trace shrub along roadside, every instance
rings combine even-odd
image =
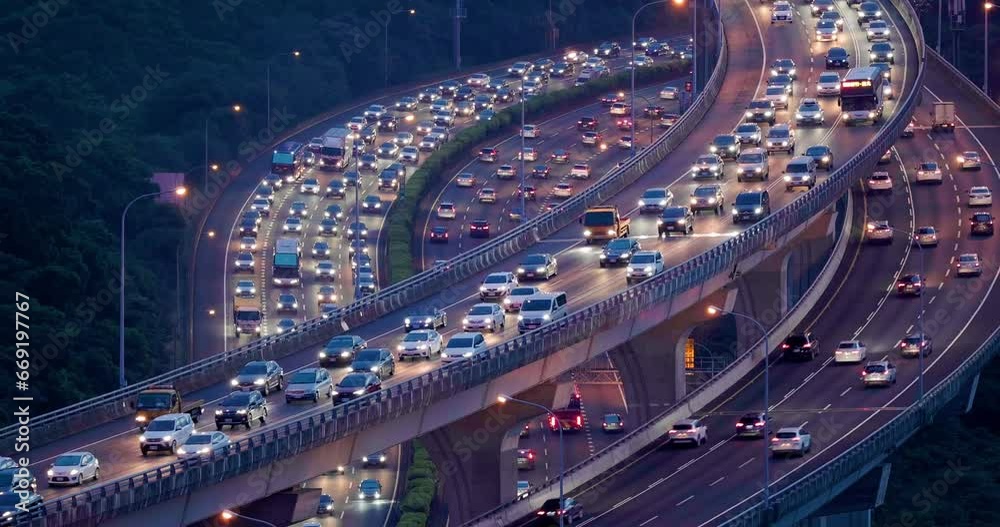
[[[401,500],[400,505],[402,514],[396,527],[426,527],[432,503],[436,494],[438,481],[437,474],[437,469],[430,457],[428,452],[419,441],[414,441],[413,460],[407,472],[407,479],[404,494]]]
[[[420,203],[428,189],[432,188],[450,174],[456,164],[465,163],[479,145],[513,135],[520,127],[520,104],[499,112],[491,121],[479,123],[462,131],[428,158],[405,182],[406,194],[395,201],[386,221],[387,247],[391,283],[397,283],[415,274],[414,244],[423,241],[413,237],[414,224]],[[625,71],[609,77],[589,82],[583,86],[557,90],[529,99],[525,104],[525,120],[530,121],[554,112],[567,111],[590,102],[607,92],[628,89],[631,82],[629,73]],[[690,61],[673,59],[664,64],[636,70],[636,84],[643,86],[676,78],[687,73]]]

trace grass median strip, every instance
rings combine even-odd
[[[438,478],[437,468],[431,459],[428,452],[419,441],[414,441],[413,461],[408,470],[405,491],[400,503],[402,513],[396,527],[422,527],[426,526],[430,512],[431,506],[437,492]]]
[[[462,131],[427,158],[423,164],[407,179],[405,196],[398,197],[386,221],[387,247],[391,283],[397,283],[416,274],[417,270],[414,254],[421,240],[413,236],[419,205],[427,191],[448,176],[458,163],[468,162],[470,154],[479,146],[517,133],[520,126],[520,105],[516,104],[497,113],[492,120],[479,123]],[[629,71],[625,71],[615,75],[591,81],[582,86],[549,92],[529,99],[525,104],[525,118],[527,123],[546,114],[565,111],[593,102],[595,98],[606,93],[628,89],[631,84]],[[673,79],[687,74],[690,61],[675,59],[662,64],[636,70],[636,84],[644,86]]]

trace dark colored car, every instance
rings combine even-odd
[[[333,498],[328,494],[321,494],[317,508],[316,515],[323,515],[330,514],[334,512],[334,505]]]
[[[447,243],[449,239],[449,235],[448,228],[444,226],[436,226],[432,227],[429,233],[429,242],[440,243]]]
[[[252,361],[245,365],[231,382],[233,388],[243,391],[256,390],[261,392],[265,396],[269,395],[271,390],[280,391],[283,385],[283,370],[277,362],[273,361]]]
[[[549,177],[551,170],[547,165],[535,165],[532,170],[532,177],[537,178],[547,179]]]
[[[600,262],[600,267],[604,268],[608,265],[621,264],[626,264],[630,261],[633,254],[641,249],[639,241],[631,238],[620,238],[608,242],[603,248],[599,258]]]
[[[371,348],[360,351],[356,354],[350,368],[355,372],[370,372],[375,374],[381,379],[394,375],[395,371],[395,362],[392,354],[387,348]]]
[[[598,124],[597,118],[593,117],[582,117],[578,120],[577,127],[578,130],[583,130],[596,131]]]
[[[799,359],[812,360],[817,356],[819,349],[819,342],[811,332],[806,332],[788,335],[781,345],[783,356],[787,359]]]
[[[817,169],[832,170],[834,166],[834,160],[832,150],[827,145],[814,145],[805,150],[804,155],[807,156],[812,157],[816,164]]]
[[[447,326],[447,313],[443,310],[431,307],[413,310],[404,319],[404,329],[407,333],[414,330],[423,329],[435,329]]]
[[[736,435],[739,437],[765,437],[765,415],[761,412],[752,412],[743,415],[736,423]]]
[[[738,138],[732,134],[722,134],[715,137],[709,148],[710,152],[715,154],[724,159],[736,159],[739,155],[741,151],[741,144]]]
[[[330,197],[343,199],[346,195],[346,185],[342,180],[338,180],[334,179],[327,185],[325,193],[325,197]]]
[[[899,295],[905,295],[920,296],[924,289],[926,282],[925,278],[918,274],[907,274],[900,277],[896,283],[896,290]]]
[[[263,425],[268,414],[266,402],[262,395],[257,391],[250,392],[232,392],[223,399],[215,411],[215,422],[217,430],[222,430],[223,426],[243,426],[249,430],[255,421]]]
[[[490,221],[483,219],[477,219],[470,222],[470,237],[477,238],[490,238]]]
[[[398,125],[398,120],[396,116],[391,114],[386,114],[378,119],[378,123],[377,125],[379,130],[384,131],[391,132],[395,131]]]
[[[672,233],[691,234],[694,230],[695,217],[691,209],[685,206],[665,207],[658,220],[658,236],[667,236]]]
[[[551,160],[553,163],[557,163],[561,164],[569,162],[570,156],[569,152],[563,149],[556,149],[551,155]]]
[[[547,280],[556,275],[558,271],[556,259],[548,254],[530,254],[520,261],[517,268],[517,274],[519,279],[543,279]]]
[[[319,354],[319,366],[328,367],[332,365],[345,364],[353,362],[356,353],[367,348],[367,342],[359,336],[353,335],[339,335],[330,339],[323,350]]]
[[[739,193],[733,205],[733,222],[738,223],[746,221],[756,222],[770,214],[771,211],[768,191],[746,191]]]
[[[564,497],[561,508],[559,498],[550,499],[545,501],[542,506],[536,512],[537,518],[546,519],[553,523],[559,523],[559,518],[563,516],[569,525],[575,521],[583,518],[583,511],[582,506],[579,502],[572,498]]]
[[[381,381],[377,376],[370,372],[355,372],[347,375],[338,383],[335,386],[335,402],[337,403],[351,400],[365,395],[371,393],[378,392],[381,388]]]
[[[844,48],[838,47],[833,47],[828,50],[825,59],[826,69],[845,68],[849,68],[849,53]]]
[[[987,212],[979,212],[972,215],[970,219],[970,235],[994,235],[993,218],[991,213]]]

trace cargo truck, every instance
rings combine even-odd
[[[185,413],[190,414],[194,423],[198,423],[199,418],[203,412],[204,401],[200,400],[184,402],[180,393],[173,385],[153,385],[139,393],[135,401],[131,403],[132,408],[136,411],[135,422],[138,426],[140,431],[144,431],[149,422],[163,415],[178,413]]]
[[[580,221],[584,228],[583,234],[587,244],[591,244],[595,240],[607,240],[628,237],[630,232],[630,218],[621,216],[616,206],[601,206],[587,209]]]
[[[319,165],[321,169],[330,170],[343,170],[350,164],[353,159],[353,143],[354,135],[348,128],[332,128],[323,135],[323,141],[319,156]]]
[[[291,238],[279,238],[276,243],[273,259],[272,280],[273,284],[278,287],[298,285],[301,281],[301,245],[297,239]]]
[[[932,123],[932,130],[935,131],[943,130],[948,131],[954,131],[955,123],[955,111],[953,102],[933,102],[933,109],[931,113]]]
[[[237,336],[244,335],[252,335],[261,336],[262,318],[259,300],[254,297],[249,298],[236,296],[233,301],[233,307],[234,325]]]

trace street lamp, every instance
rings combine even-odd
[[[277,527],[276,525],[261,519],[251,517],[239,514],[233,511],[227,509],[223,511],[220,514],[221,519],[225,522],[227,522],[235,518],[238,518],[250,521],[258,524],[265,525],[271,527]]]
[[[361,183],[359,160],[360,150],[357,146],[352,144],[353,157],[355,162],[355,169],[357,176],[355,183],[355,193],[354,216],[356,229],[360,224],[360,205],[359,190]],[[355,252],[354,289],[354,299],[361,299],[360,290],[360,267],[361,261],[360,256],[362,252],[360,242]],[[349,246],[353,245],[354,235],[353,232],[348,238]],[[361,240],[361,233],[357,232],[357,240]]]
[[[131,200],[125,207],[121,215],[120,232],[120,287],[119,348],[119,387],[124,389],[127,385],[125,373],[125,311],[126,307],[125,300],[126,260],[125,254],[126,246],[126,220],[127,214],[132,205],[143,198],[154,197],[171,194],[181,197],[186,196],[187,190],[183,185],[168,190],[146,193]]]
[[[769,355],[771,350],[768,343],[768,333],[764,326],[756,319],[748,315],[731,311],[727,311],[711,304],[707,309],[708,314],[713,316],[726,314],[745,319],[754,324],[762,334],[764,345],[764,408],[763,413],[764,423],[763,427],[764,447],[764,484],[763,488],[765,513],[769,509],[770,491],[769,493],[770,479],[770,453],[768,437],[769,405]]]
[[[633,15],[631,31],[632,36],[631,47],[630,72],[631,82],[631,112],[632,128],[631,132],[633,140],[630,150],[630,156],[635,156],[635,74],[636,68],[635,61],[635,49],[636,45],[635,28],[637,17],[642,10],[650,5],[666,3],[670,1],[678,2],[678,0],[654,0],[643,5],[638,8]]]
[[[918,329],[921,336],[921,341],[918,350],[918,366],[919,370],[918,379],[918,402],[923,400],[924,394],[924,342],[926,338],[924,331],[925,293],[926,284],[925,263],[925,254],[923,250],[923,245],[917,241],[915,233],[904,229],[898,229],[888,225],[889,230],[908,236],[910,243],[914,244],[919,248],[920,262],[921,288],[920,296],[921,306],[918,315]]]
[[[270,117],[271,99],[270,70],[272,61],[278,58],[286,56],[292,56],[296,58],[301,57],[301,53],[298,49],[292,51],[278,54],[272,57],[266,64],[266,81],[267,103],[267,111],[265,120],[265,124]]]
[[[554,411],[547,407],[536,403],[515,398],[508,395],[501,394],[497,396],[497,401],[501,404],[509,402],[515,402],[534,407],[543,411],[556,420],[558,426],[559,436],[560,465],[559,474],[559,507],[558,512],[559,516],[559,526],[563,527],[564,523],[563,516],[564,498],[565,453],[563,441],[563,432],[561,424],[559,424],[559,418],[555,415]]]
[[[990,12],[995,5],[991,2],[984,2],[984,67],[983,90],[986,95],[989,96],[988,86],[989,76],[989,32],[989,16]]]
[[[390,58],[389,53],[389,28],[392,18],[391,16],[386,20],[385,29],[385,39],[384,50],[385,56],[384,60],[385,76],[385,86],[388,87],[389,83]],[[416,14],[416,10],[411,8],[406,13],[411,16]]]
[[[526,206],[526,184],[525,157],[525,139],[524,135],[525,121],[525,99],[523,90],[520,95],[521,117],[521,131],[520,136],[521,149],[519,157],[520,158],[521,212],[521,222],[524,223],[528,221],[528,216]]]
[[[206,116],[204,124],[204,154],[205,166],[204,191],[207,195],[207,187],[209,179],[209,170],[217,171],[219,167],[217,164],[209,164],[209,126],[210,116]],[[233,113],[238,113],[242,112],[243,108],[240,104],[233,104],[230,108]]]

